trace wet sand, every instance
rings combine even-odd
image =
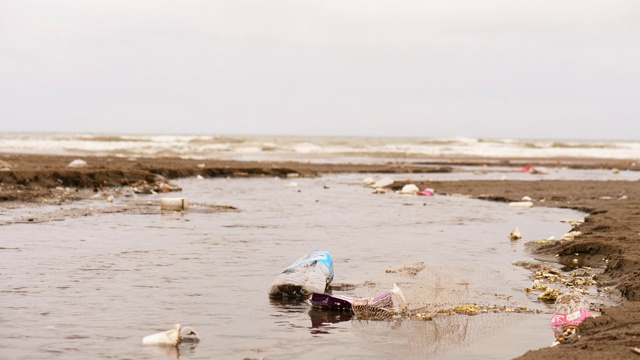
[[[568,264],[577,257],[587,264],[607,267],[600,279],[600,285],[617,288],[625,300],[621,305],[603,309],[601,317],[587,319],[579,328],[580,337],[574,338],[559,346],[526,352],[520,359],[567,359],[638,358],[631,348],[638,346],[637,338],[640,332],[640,222],[640,184],[635,181],[573,181],[549,180],[531,181],[465,180],[461,181],[435,181],[416,183],[420,188],[431,187],[441,194],[457,194],[494,201],[519,201],[525,195],[532,198],[535,205],[577,209],[590,213],[585,222],[574,228],[583,234],[574,240],[531,246],[532,252],[536,258]],[[164,181],[156,175],[169,179],[196,176],[210,177],[291,176],[317,176],[326,173],[406,173],[409,180],[414,173],[449,172],[452,165],[520,165],[563,166],[581,168],[625,169],[638,170],[637,164],[621,161],[570,159],[537,161],[530,159],[511,161],[492,159],[437,159],[414,164],[365,165],[274,162],[245,162],[206,160],[188,160],[169,158],[152,158],[82,157],[89,165],[81,168],[66,167],[76,156],[55,156],[0,154],[0,159],[9,166],[0,163],[0,207],[29,203],[43,203],[54,204],[90,197],[103,190],[131,186],[158,191],[169,191],[173,189],[158,184]],[[395,187],[400,188],[403,183],[395,183]]]

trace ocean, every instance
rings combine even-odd
[[[640,160],[640,142],[599,140],[552,140],[494,139],[461,137],[447,138],[317,137],[289,136],[226,136],[204,135],[151,135],[32,133],[1,133],[0,138],[0,152],[19,153],[40,153],[86,155],[112,155],[125,157],[138,156],[172,156],[195,159],[264,160],[289,160],[319,162],[353,162],[368,163],[382,160],[400,162],[418,159],[467,157],[524,158],[536,158],[545,159],[566,157],[577,158],[621,159]]]

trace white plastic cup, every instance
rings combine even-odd
[[[185,198],[162,198],[160,204],[161,210],[180,211],[187,210],[189,206],[189,201]]]

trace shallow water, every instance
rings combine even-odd
[[[214,213],[194,209],[190,212],[153,214],[116,213],[29,224],[18,223],[1,226],[0,281],[0,354],[7,359],[132,359],[181,357],[237,359],[246,357],[274,359],[462,358],[505,359],[548,345],[554,340],[548,324],[552,310],[522,290],[531,284],[528,271],[511,264],[513,260],[531,260],[525,252],[524,241],[561,235],[571,229],[559,219],[582,219],[584,214],[573,210],[541,208],[513,209],[505,204],[448,196],[423,197],[394,194],[375,195],[362,185],[362,175],[343,175],[308,179],[183,179],[176,182],[184,188],[181,194],[197,205],[233,205],[239,210]],[[319,311],[304,303],[272,301],[266,295],[272,280],[290,263],[313,249],[328,250],[334,258],[336,293],[361,296],[380,294],[397,281],[410,302],[418,303],[437,295],[440,300],[526,307],[543,311],[539,314],[495,314],[441,317],[434,320],[361,321],[349,316]],[[196,328],[202,340],[196,347],[177,351],[139,345],[143,336],[172,328],[176,322]],[[159,195],[118,198],[113,206],[134,201],[142,203],[160,199]],[[423,262],[427,267],[417,276],[392,271]],[[512,243],[506,236],[517,225],[525,239]],[[88,201],[70,206],[90,208],[112,206],[104,202]],[[434,280],[444,287],[438,294],[430,294]],[[14,216],[9,210],[2,218]]]

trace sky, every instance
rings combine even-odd
[[[53,132],[283,135],[538,138],[640,140],[640,1],[632,0],[414,0],[254,0],[178,0],[84,0],[70,1],[0,0],[0,132]]]

